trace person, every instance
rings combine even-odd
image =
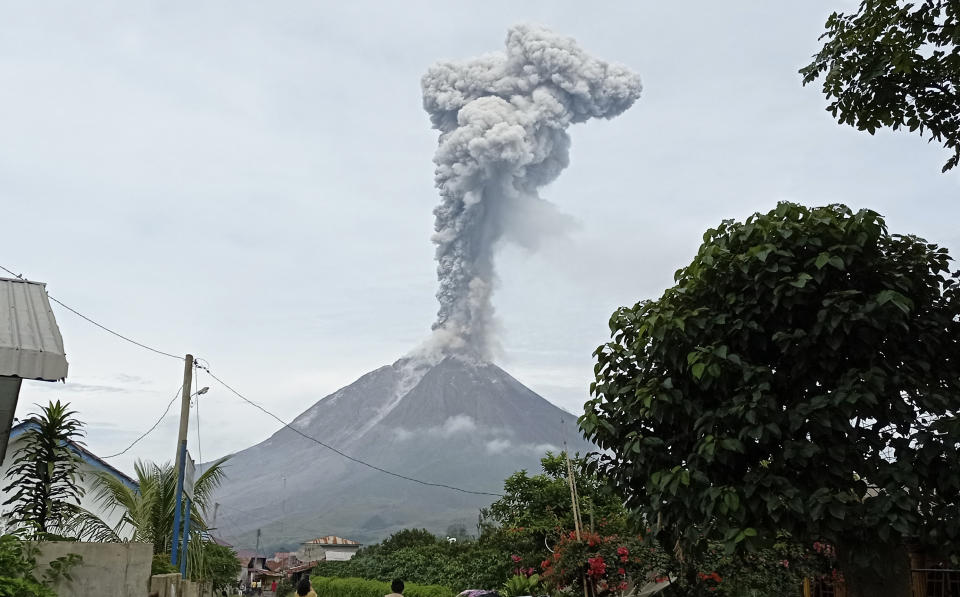
[[[298,596],[303,597],[317,597],[316,593],[312,588],[309,578],[310,577],[304,576],[298,583],[296,592]]]
[[[277,581],[274,580],[271,584],[271,591],[275,594],[276,594],[277,588]]]
[[[403,597],[402,594],[404,590],[404,582],[399,579],[394,579],[391,584],[391,591],[393,592],[384,597]]]

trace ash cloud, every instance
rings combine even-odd
[[[439,309],[429,347],[448,354],[468,354],[488,361],[495,347],[495,319],[491,298],[496,283],[494,253],[498,241],[507,240],[535,251],[543,236],[568,228],[570,220],[537,194],[540,188],[556,179],[569,162],[569,126],[595,118],[613,118],[627,109],[639,98],[642,87],[639,77],[624,66],[604,62],[585,53],[572,38],[561,36],[537,25],[516,25],[508,31],[505,51],[464,62],[442,62],[431,67],[422,79],[423,104],[440,136],[435,158],[435,183],[442,200],[434,210]]]

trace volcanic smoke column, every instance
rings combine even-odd
[[[549,231],[553,206],[538,196],[538,189],[554,180],[569,163],[569,125],[593,118],[611,118],[625,111],[639,98],[642,87],[638,76],[623,66],[603,62],[586,54],[573,40],[537,26],[516,25],[507,32],[506,51],[465,62],[444,62],[431,67],[422,79],[423,104],[440,136],[435,158],[435,183],[441,194],[441,204],[434,208],[439,310],[433,333],[443,349],[488,358],[493,344],[491,295],[494,279],[493,250],[502,237],[535,248],[537,234]]]

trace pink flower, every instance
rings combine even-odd
[[[521,561],[521,557],[517,555],[511,555],[511,558],[514,563],[518,563]]]

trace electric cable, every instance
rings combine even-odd
[[[175,355],[152,347],[132,339],[109,328],[99,323],[67,305],[48,293],[47,294],[48,298],[74,314],[105,331],[113,335],[137,346],[155,353],[182,361],[184,357]],[[26,282],[31,281],[20,274],[16,274],[11,270],[1,265],[0,268],[16,278]]]
[[[239,398],[266,414],[297,434],[337,454],[346,459],[384,474],[425,486],[442,488],[473,495],[483,495],[497,497],[504,497],[501,493],[470,490],[446,484],[430,482],[422,480],[385,469],[349,455],[295,428],[273,413],[248,398],[230,386],[211,372],[208,366],[196,364],[197,367],[206,371],[210,377]],[[47,293],[48,298],[83,319],[101,329],[127,342],[155,353],[182,361],[184,357],[160,350],[135,340],[111,329],[74,309]],[[167,413],[175,398],[168,405],[162,417],[144,434],[124,450],[118,453],[102,458],[113,458],[126,452],[147,435],[153,431]],[[27,282],[28,279],[0,264],[1,269],[18,279]]]
[[[123,450],[117,453],[107,456],[99,457],[102,459],[107,459],[122,455],[157,428],[160,423],[168,414],[172,405],[183,389],[182,384],[168,404],[162,415],[160,417],[153,425],[153,426],[141,435]]]
[[[307,439],[335,453],[348,460],[385,474],[421,485],[447,489],[468,494],[498,497],[505,497],[500,493],[470,490],[446,484],[430,482],[391,471],[351,456],[336,448],[295,428],[275,414],[243,395],[218,377],[207,367],[200,366],[213,379],[236,396],[274,419],[286,428]]]

